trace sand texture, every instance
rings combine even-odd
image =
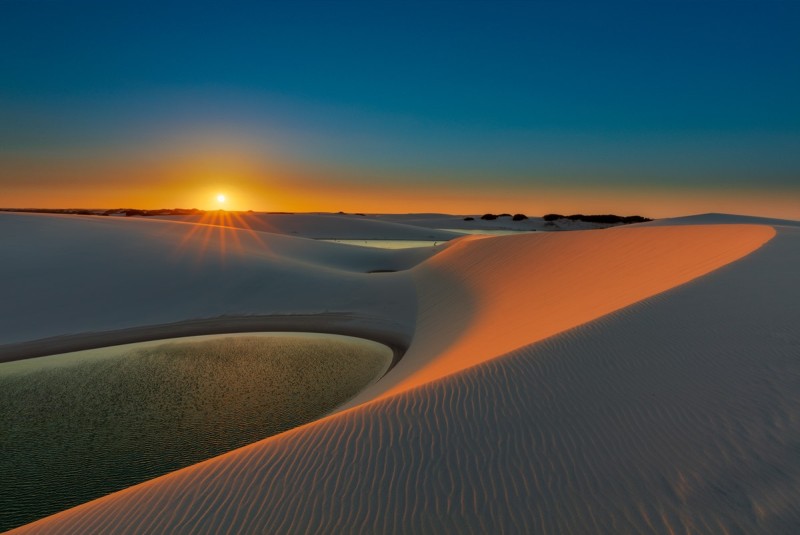
[[[728,224],[643,225],[593,231],[459,239],[428,259],[402,257],[407,267],[398,273],[366,275],[360,270],[375,259],[340,249],[334,267],[323,265],[323,253],[313,269],[295,271],[298,279],[324,271],[326,283],[353,280],[347,299],[332,288],[315,302],[343,300],[339,310],[392,326],[410,340],[406,353],[389,373],[334,415],[22,527],[17,533],[382,533],[797,533],[800,529],[800,463],[795,446],[800,442],[800,284],[800,230],[788,225]],[[391,306],[378,306],[369,296],[377,289],[396,299]],[[303,249],[297,256],[315,259],[316,251],[297,242],[280,247]],[[305,312],[314,309],[314,298],[304,294]],[[205,315],[228,311],[208,306]]]

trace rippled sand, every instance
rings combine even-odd
[[[800,231],[770,224],[693,225],[622,228],[601,231],[460,239],[406,271],[348,279],[364,286],[347,301],[356,311],[373,283],[414,287],[416,299],[408,352],[392,370],[332,415],[232,452],[27,525],[18,533],[258,533],[262,532],[409,533],[797,533],[800,529],[800,467],[796,445],[800,442],[798,386]]]

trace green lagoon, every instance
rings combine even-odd
[[[392,350],[381,344],[351,337],[302,333],[252,333],[193,337],[118,346],[0,364],[0,532],[210,458],[314,420],[332,411],[385,373],[392,360]]]

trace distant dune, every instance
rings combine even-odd
[[[707,213],[688,216],[657,220],[643,224],[651,226],[699,225],[704,224],[753,224],[775,226],[783,226],[796,227],[800,226],[800,221],[788,220],[750,216],[746,216],[716,213]]]
[[[799,361],[800,335],[800,228],[726,216],[724,226],[712,221],[652,223],[604,230],[461,238],[432,251],[372,251],[247,230],[221,230],[175,222],[47,216],[0,214],[0,246],[15,253],[0,270],[3,291],[13,299],[2,302],[1,350],[46,337],[226,315],[340,313],[352,324],[393,333],[408,343],[398,365],[336,414],[243,448],[30,524],[14,533],[218,533],[223,532],[458,533],[796,533],[800,526],[800,464],[795,451],[800,439]],[[379,266],[396,267],[397,273],[366,274]],[[90,296],[98,290],[115,309]]]
[[[149,219],[0,213],[0,247],[8,253],[0,265],[0,282],[4,298],[0,302],[0,360],[10,350],[7,346],[48,338],[203,320],[279,315],[310,318],[320,315],[325,322],[332,316],[353,324],[408,338],[414,319],[414,289],[410,277],[395,273],[367,274],[374,270],[406,270],[437,251],[433,248],[398,251],[348,246],[261,232]],[[312,328],[315,322],[300,318]]]
[[[315,239],[387,239],[410,240],[448,240],[459,236],[459,234],[434,228],[428,228],[396,222],[379,220],[365,216],[341,214],[273,214],[238,212],[211,212],[201,216],[155,216],[155,218],[196,223],[215,224]]]

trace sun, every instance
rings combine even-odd
[[[218,194],[216,197],[218,203],[224,203],[226,200],[226,196],[223,194]]]

